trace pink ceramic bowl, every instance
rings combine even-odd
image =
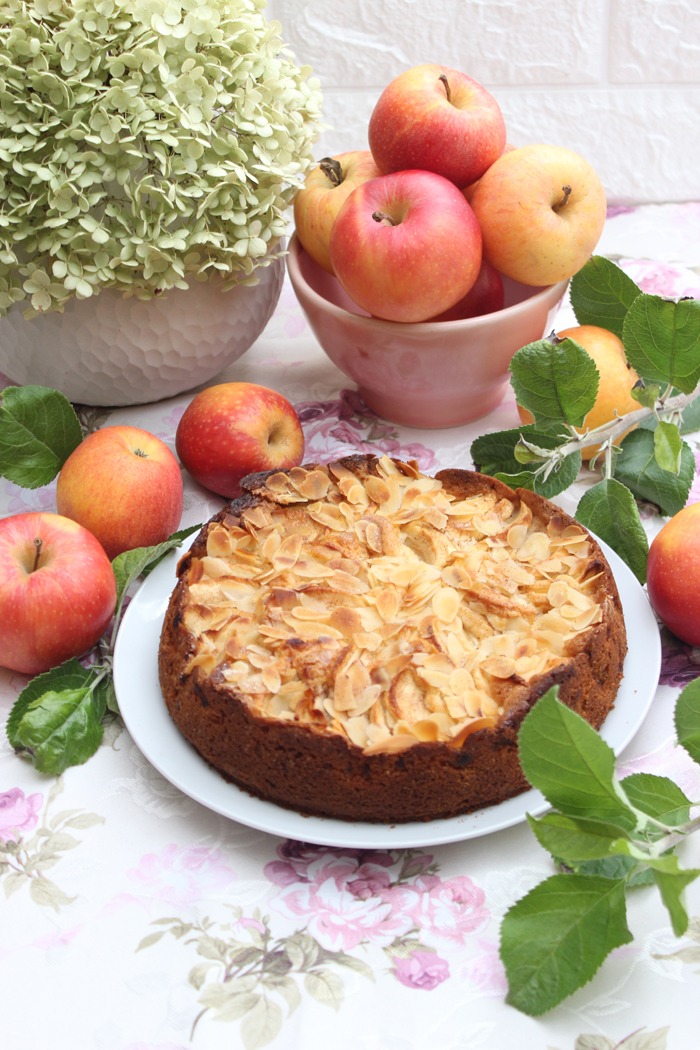
[[[366,404],[382,418],[408,427],[441,428],[464,424],[486,415],[501,402],[508,384],[508,367],[513,354],[523,345],[541,338],[551,330],[554,316],[568,286],[567,280],[546,288],[532,288],[505,279],[505,307],[498,312],[464,320],[402,324],[368,316],[349,299],[336,279],[315,263],[302,248],[295,234],[290,243],[287,264],[292,286],[319,344],[340,370],[356,383]]]

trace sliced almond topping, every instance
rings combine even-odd
[[[364,484],[367,494],[372,501],[379,505],[387,503],[391,497],[392,491],[386,480],[374,475],[370,475],[364,480]]]
[[[560,516],[545,523],[524,501],[505,499],[489,490],[461,499],[446,490],[438,480],[422,475],[415,462],[400,463],[383,456],[371,474],[339,464],[274,472],[256,491],[262,502],[209,526],[206,556],[190,560],[187,577],[191,592],[184,623],[202,642],[191,664],[210,674],[216,667],[253,709],[270,717],[313,723],[344,736],[369,754],[402,750],[422,740],[445,740],[457,748],[471,732],[493,725],[507,704],[512,677],[527,681],[565,660],[573,638],[601,620],[600,586],[589,572],[592,546],[585,531]]]
[[[204,574],[210,578],[217,578],[235,575],[230,561],[223,558],[217,557],[204,556],[201,560],[202,570]]]
[[[345,636],[351,638],[356,634],[362,631],[362,618],[358,610],[345,606],[340,606],[333,609],[330,615],[328,622]]]
[[[432,607],[435,614],[438,618],[445,623],[450,623],[457,615],[461,602],[461,597],[459,593],[451,587],[443,586],[438,589],[434,594],[432,600]]]
[[[271,521],[270,514],[262,503],[256,506],[245,508],[241,515],[242,519],[257,529],[263,529],[270,525]]]
[[[348,526],[346,518],[337,506],[330,504],[318,502],[310,505],[307,511],[310,518],[323,526],[332,530],[341,532],[346,530]]]
[[[493,677],[501,679],[506,679],[512,677],[515,672],[515,662],[511,658],[504,656],[493,656],[481,662],[481,667],[485,672]]]
[[[282,571],[294,568],[304,545],[301,535],[292,535],[284,538],[281,543],[279,549],[273,553],[271,559],[272,564],[276,570]]]
[[[388,586],[381,589],[376,596],[376,607],[384,622],[391,622],[396,618],[400,604],[400,599],[398,591],[392,587]]]

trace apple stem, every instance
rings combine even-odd
[[[376,223],[381,223],[388,226],[393,226],[397,225],[394,221],[391,216],[387,214],[380,211],[376,211],[372,213],[372,218]]]
[[[447,101],[451,103],[451,93],[448,79],[445,73],[441,73],[438,78],[443,84],[445,90]]]
[[[567,202],[572,191],[572,187],[569,185],[563,185],[562,188],[563,196],[559,203],[554,207],[554,211],[558,212],[558,211],[565,206]]]
[[[33,565],[31,571],[34,572],[39,568],[39,563],[41,555],[43,543],[42,539],[38,537],[35,537],[34,542],[35,552],[35,556]]]
[[[319,167],[333,185],[335,187],[340,185],[343,181],[344,177],[341,165],[337,160],[331,157],[325,157],[319,163]]]

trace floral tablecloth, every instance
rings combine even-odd
[[[268,834],[228,819],[193,801],[154,770],[117,718],[93,759],[55,779],[38,774],[0,739],[0,1039],[6,1050],[183,1050],[187,1048],[351,1048],[355,1050],[614,1050],[687,1050],[698,1045],[700,974],[700,883],[691,884],[687,899],[692,921],[686,936],[676,940],[654,890],[636,890],[628,910],[635,942],[613,953],[591,983],[545,1017],[533,1020],[504,1004],[505,980],[498,954],[499,922],[509,905],[553,869],[524,823],[466,841],[407,849],[323,847]],[[375,417],[316,345],[288,285],[262,338],[223,378],[259,382],[277,388],[294,403],[304,426],[309,460],[362,449],[415,458],[427,472],[450,465],[470,465],[469,448],[476,435],[518,423],[511,395],[491,417],[447,431],[408,431]],[[620,262],[646,292],[700,296],[700,203],[612,209],[599,250]],[[662,673],[650,713],[619,761],[620,773],[642,770],[672,775],[691,798],[700,799],[699,770],[674,743],[672,711],[679,688],[700,673],[700,654],[663,634]],[[173,447],[176,427],[190,394],[139,408],[82,411],[88,427],[127,422],[150,429]],[[54,506],[53,486],[31,492],[0,481],[0,515]],[[183,525],[203,521],[222,504],[186,477]],[[0,670],[0,710],[4,721],[25,679]],[[690,841],[681,857],[685,866],[700,865],[700,842]],[[652,535],[664,522],[647,510],[644,523]],[[689,499],[700,500],[700,472]],[[558,326],[574,319],[566,304]],[[575,498],[568,492],[560,500],[571,510]]]

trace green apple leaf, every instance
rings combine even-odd
[[[631,305],[640,293],[640,289],[632,279],[614,263],[601,256],[593,256],[570,281],[570,301],[579,325],[592,325],[607,329],[622,339],[624,320]]]
[[[685,888],[700,875],[700,869],[681,869],[677,856],[673,854],[653,859],[648,862],[662,899],[671,919],[674,934],[679,937],[685,933],[688,927],[688,914],[682,898]]]
[[[18,753],[28,755],[39,772],[57,775],[70,766],[85,762],[97,750],[103,734],[102,718],[105,712],[105,693],[99,687],[107,671],[102,667],[85,668],[74,658],[47,672],[33,678],[19,695],[10,713],[6,729],[9,742]]]
[[[676,474],[661,468],[657,462],[653,433],[645,429],[637,429],[628,434],[621,443],[620,452],[615,461],[615,479],[629,489],[636,498],[649,502],[657,506],[662,514],[672,516],[685,506],[695,474],[695,459],[693,451],[686,442],[681,442],[679,470]]]
[[[546,814],[540,818],[527,817],[530,827],[538,841],[553,857],[569,866],[574,862],[603,859],[615,853],[615,844],[620,837],[620,827],[579,818],[573,818],[555,811]]]
[[[609,879],[624,879],[628,888],[653,885],[654,881],[651,871],[644,865],[639,866],[638,859],[619,853],[607,857],[578,862],[570,861],[566,867],[577,874],[600,876]],[[622,840],[618,840],[618,847]]]
[[[140,577],[146,577],[167,554],[181,545],[184,540],[193,533],[199,531],[202,527],[201,523],[175,532],[164,541],[156,545],[131,549],[120,554],[111,562],[117,582],[117,610],[114,617],[119,620],[124,599],[131,585]]]
[[[689,821],[691,802],[677,785],[667,777],[646,773],[630,774],[621,781],[622,788],[629,802],[638,810],[668,827],[681,827]]]
[[[648,408],[654,408],[661,395],[662,391],[661,383],[648,383],[640,379],[634,385],[630,391],[632,397],[642,406]],[[654,428],[657,421],[655,417],[651,417],[654,421]]]
[[[511,382],[518,404],[532,413],[536,423],[566,423],[580,427],[595,402],[599,381],[599,374],[593,359],[579,344],[568,338],[557,343],[541,340],[527,345],[516,352],[511,361]]]
[[[501,925],[500,952],[508,982],[507,1002],[530,1016],[538,1016],[552,1008],[591,979],[611,950],[631,941],[632,937],[627,925],[624,880],[573,874],[557,874],[546,879],[513,905],[506,914]]]
[[[683,409],[680,427],[681,434],[693,433],[700,429],[700,397],[696,397],[693,401]]]
[[[597,483],[584,494],[579,502],[575,516],[579,522],[608,544],[627,563],[641,584],[645,583],[648,552],[648,538],[640,520],[638,507],[629,488],[613,477]]]
[[[557,699],[557,688],[550,688],[537,702],[523,721],[518,736],[518,747],[521,766],[527,781],[542,793],[550,804],[568,817],[612,825],[623,830],[633,830],[637,824],[637,816],[626,803],[615,775],[615,755],[611,748],[583,718]]]
[[[680,474],[681,462],[681,455],[683,444],[678,427],[673,423],[661,420],[653,432],[655,461],[662,470],[675,475]]]
[[[700,678],[696,678],[684,687],[677,700],[674,715],[675,729],[679,743],[696,763],[700,764]]]
[[[569,436],[529,424],[517,428],[481,436],[472,443],[470,451],[475,468],[483,473],[496,477],[513,488],[521,487],[533,490],[549,500],[575,482],[581,466],[581,457],[578,451],[569,455],[545,478],[530,471],[523,471],[514,452],[522,437],[533,444],[552,450],[568,440]]]
[[[0,396],[0,475],[25,488],[35,488],[48,484],[55,478],[66,459],[82,440],[82,432],[78,418],[72,406],[61,392],[45,387],[28,385],[23,387],[7,387]]]
[[[672,385],[685,394],[693,393],[700,380],[700,301],[685,299],[675,302],[656,296],[641,294],[631,305],[624,322],[623,341],[628,361],[643,379]]]

